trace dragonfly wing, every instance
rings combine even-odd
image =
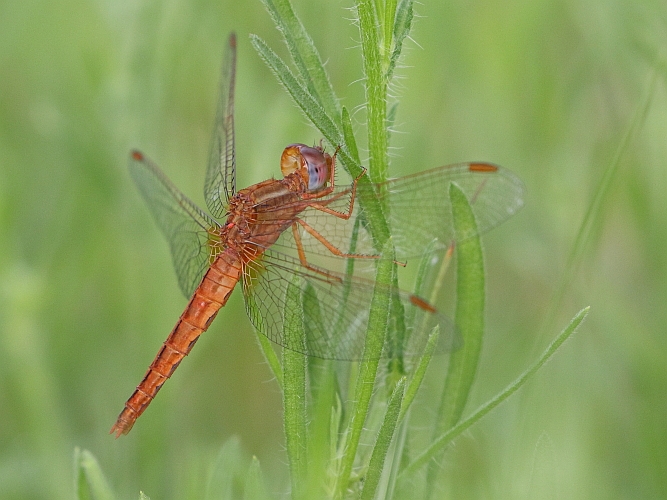
[[[234,119],[234,94],[236,63],[236,37],[233,32],[230,36],[223,60],[219,89],[219,98],[216,113],[215,124],[211,142],[209,161],[205,180],[204,193],[207,206],[214,217],[222,218],[230,199],[236,193]]]
[[[390,211],[388,222],[398,258],[406,258],[421,255],[428,244],[435,238],[441,242],[444,248],[456,240],[461,241],[477,234],[481,234],[499,225],[519,210],[523,204],[524,185],[519,178],[510,171],[495,165],[484,163],[462,163],[437,168],[413,175],[391,180],[374,188],[387,202]],[[452,217],[449,185],[454,182],[466,195],[476,218],[477,230],[476,234],[455,235]],[[371,194],[362,189],[359,195]]]
[[[249,262],[244,268],[243,287],[248,316],[257,330],[276,343],[308,355],[326,359],[357,360],[362,356],[367,329],[370,305],[374,292],[387,293],[404,306],[394,308],[401,316],[392,318],[383,357],[389,357],[398,352],[405,357],[419,356],[422,352],[429,334],[436,324],[440,324],[440,349],[451,348],[456,335],[451,321],[417,297],[392,287],[381,287],[370,280],[317,268],[312,269],[302,266],[299,260],[270,248],[258,260]],[[288,343],[283,333],[283,320],[285,312],[287,288],[296,282],[300,288],[303,307],[303,318],[306,335],[305,348]],[[411,324],[406,325],[404,319],[409,317]]]
[[[352,208],[351,217],[345,218],[336,216],[317,208],[309,207],[305,208],[297,217],[309,228],[325,238],[329,244],[344,253],[351,253],[373,255],[377,254],[365,221],[364,213],[360,208],[358,197],[352,204],[352,186],[337,186],[334,193],[324,198],[317,199],[312,202],[340,214],[348,214]],[[301,224],[297,226],[301,245],[307,254],[332,258],[335,255]],[[298,247],[290,231],[285,231],[274,245],[288,253]],[[281,211],[283,207],[269,207],[266,211]],[[267,218],[268,222],[272,220],[271,216]],[[335,266],[333,262],[327,266]],[[335,258],[340,261],[339,257]]]
[[[218,223],[208,216],[182,193],[166,176],[156,164],[137,151],[132,151],[130,159],[130,172],[160,229],[169,243],[173,261],[181,291],[188,297],[194,292],[209,265],[209,230],[218,227]]]
[[[389,209],[387,220],[398,260],[406,259],[422,255],[435,238],[443,250],[456,240],[461,241],[494,228],[518,211],[523,204],[524,184],[511,171],[494,165],[482,163],[463,163],[438,168],[401,178],[390,180],[380,185],[358,185],[350,219],[339,218],[316,208],[306,208],[298,217],[341,252],[371,255],[378,254],[366,223],[367,217],[362,200],[366,197],[379,196]],[[458,185],[467,196],[476,217],[477,232],[455,236],[448,188],[452,182]],[[352,186],[337,186],[333,194],[316,202],[340,213],[348,213],[350,206]],[[332,257],[334,253],[299,225],[301,245],[308,255]],[[284,234],[275,246],[293,249],[297,246],[290,234]]]

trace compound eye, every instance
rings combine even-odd
[[[308,191],[316,191],[324,187],[330,176],[330,168],[326,153],[317,148],[305,147],[301,149],[301,153],[306,162],[308,173]]]
[[[307,146],[303,144],[293,144],[286,147],[283,152],[281,158],[281,171],[285,177],[297,172],[304,180],[308,186],[308,191],[316,191],[322,188],[326,183],[330,176],[332,161],[331,157],[320,148],[315,148]]]

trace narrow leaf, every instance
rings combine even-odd
[[[379,286],[375,290],[371,303],[366,340],[355,388],[354,405],[346,435],[347,437],[336,487],[336,498],[344,497],[352,470],[360,438],[366,419],[375,382],[376,374],[384,343],[387,327],[391,298],[386,289],[386,284],[391,283],[394,271],[394,256],[393,248],[389,243],[384,249],[382,256],[378,263],[376,279]]]
[[[75,491],[78,500],[113,500],[115,497],[96,459],[92,453],[87,450],[76,447],[74,451],[75,481]]]
[[[342,111],[342,125],[344,140],[345,144],[350,155],[357,163],[360,163],[359,155],[355,137],[351,122],[351,118],[347,109],[344,105]]]
[[[251,42],[256,50],[265,62],[274,73],[293,99],[311,121],[322,133],[328,142],[333,145],[341,145],[342,135],[337,126],[334,119],[331,118],[317,100],[296,78],[284,62],[273,50],[269,48],[263,40],[255,35],[251,35]]]
[[[275,377],[278,384],[281,389],[283,388],[283,373],[281,364],[270,340],[264,335],[256,331],[256,336],[261,349],[266,361]]]
[[[386,74],[386,80],[390,81],[401,53],[404,40],[409,34],[411,30],[413,17],[413,0],[402,0],[397,9],[393,28],[394,48],[391,56]]]
[[[276,25],[283,35],[290,54],[302,78],[302,82],[321,107],[326,110],[327,115],[338,119],[340,112],[339,104],[319,54],[314,44],[294,10],[289,0],[262,0]]]
[[[387,141],[389,145],[391,137],[391,133],[394,125],[398,107],[398,102],[394,102],[391,106],[387,114],[386,122],[387,136]]]
[[[485,296],[483,255],[479,235],[457,244],[457,293],[455,322],[463,340],[463,347],[451,355],[448,372],[437,423],[436,434],[440,434],[457,423],[464,409],[475,375],[481,348],[484,325],[484,308]],[[477,233],[474,215],[464,194],[456,184],[450,184],[450,195],[454,224],[458,241],[464,235]]]
[[[383,57],[385,66],[387,65],[390,57],[393,35],[393,30],[396,12],[396,0],[385,0],[383,27]]]
[[[306,498],[320,498],[324,496],[323,486],[329,478],[327,476],[327,463],[333,455],[331,453],[331,443],[336,441],[338,434],[338,422],[332,430],[332,421],[335,417],[333,410],[336,406],[337,399],[336,388],[336,375],[334,369],[334,362],[315,358],[308,358],[310,378],[310,404],[307,447],[307,454],[309,462],[307,492]]]
[[[438,341],[439,337],[439,325],[436,325],[430,335],[425,348],[424,353],[412,375],[406,390],[399,418],[399,420],[403,420],[404,417],[415,397],[420,387]]]
[[[266,490],[263,480],[259,461],[257,457],[253,456],[247,472],[243,498],[246,500],[261,500],[270,498]]]
[[[649,80],[648,84],[640,101],[635,109],[633,116],[610,162],[607,166],[595,190],[595,194],[589,204],[576,236],[559,283],[544,319],[542,332],[538,335],[540,339],[544,333],[550,329],[566,293],[576,274],[584,254],[589,244],[596,225],[601,223],[602,209],[607,198],[624,154],[635,139],[645,121],[653,99],[660,76],[659,65],[655,66]]]
[[[240,440],[237,436],[232,436],[222,446],[210,471],[206,489],[205,500],[212,500],[234,498],[235,492],[240,491],[239,486],[244,484],[246,468],[245,465],[247,459],[241,447]]]
[[[305,333],[303,321],[303,306],[300,287],[298,283],[290,283],[286,295],[284,314],[284,334],[286,343],[294,347],[295,351],[283,347],[283,362],[284,384],[283,393],[284,421],[287,453],[290,467],[292,490],[292,499],[303,499],[303,490],[307,476],[307,458],[306,371],[307,367],[306,356],[300,353],[305,351]],[[294,279],[299,280],[299,276]]]
[[[405,376],[397,384],[389,401],[383,422],[378,435],[370,460],[361,495],[361,500],[372,500],[375,496],[376,491],[384,466],[386,455],[393,438],[402,404],[404,395],[405,383]]]
[[[457,281],[456,324],[463,341],[462,348],[452,353],[448,368],[448,372],[434,428],[434,438],[455,425],[462,415],[475,375],[481,349],[484,324],[484,267],[480,236],[465,238],[470,234],[477,234],[475,218],[465,195],[457,185],[452,183],[449,190],[449,194],[451,201],[453,220],[458,241],[464,240],[456,245],[457,257]],[[429,490],[434,486],[439,469],[434,462],[429,469],[426,483]]]
[[[434,440],[433,444],[423,452],[401,472],[399,480],[406,480],[422,467],[433,459],[448,446],[450,442],[495,408],[513,394],[533,376],[553,355],[558,349],[577,328],[589,312],[590,307],[585,307],[571,321],[569,325],[554,339],[536,362],[500,393],[480,407],[467,418]]]

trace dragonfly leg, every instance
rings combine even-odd
[[[334,192],[335,188],[336,155],[340,149],[340,146],[338,146],[332,158],[332,162],[329,175],[328,186],[324,189],[315,193],[307,193],[303,195],[303,199],[317,199],[325,197]],[[345,217],[343,213],[329,209],[323,211],[337,216],[341,215],[346,219],[350,217],[352,211],[356,190],[356,186],[359,179],[366,173],[367,169],[362,167],[362,171],[353,179],[352,192],[349,214]],[[339,198],[343,193],[339,194],[341,195],[336,196],[329,200],[326,199],[327,203]],[[315,209],[319,207],[313,205]]]
[[[378,259],[382,256],[374,254],[363,254],[347,253],[343,252],[334,245],[315,229],[303,220],[296,217],[295,222],[292,226],[293,234],[301,263],[307,268],[319,272],[319,269],[314,269],[308,264],[302,244],[301,239],[296,226],[298,224],[302,226],[306,232],[310,234],[315,238],[333,254],[341,258],[362,259]],[[406,263],[404,262],[394,260],[393,263],[402,267],[406,267]]]
[[[315,202],[310,203],[309,206],[316,209],[347,221],[351,216],[353,212],[356,197],[357,183],[359,179],[363,176],[366,171],[365,167],[360,174],[353,180],[352,186],[349,191],[350,199],[348,210],[344,212],[337,211],[327,207],[326,205],[338,199],[349,192],[345,191],[321,203]],[[333,188],[332,184],[331,188]]]
[[[322,275],[328,279],[337,282],[341,282],[340,277],[334,276],[330,274],[325,270],[312,266],[308,263],[299,233],[296,224],[293,224],[292,227],[293,234],[295,241],[300,262],[307,269],[311,271]]]
[[[329,241],[315,229],[302,219],[296,217],[295,223],[292,227],[294,236],[299,254],[300,259],[304,265],[306,261],[305,254],[302,245],[301,239],[296,226],[298,224],[307,232],[315,238],[333,254],[339,257],[345,258],[366,259],[380,259],[379,255],[344,253]]]

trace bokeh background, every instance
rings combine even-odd
[[[238,185],[244,186],[278,175],[278,158],[285,144],[320,140],[251,47],[247,35],[255,32],[286,57],[280,37],[259,1],[134,2],[69,0],[0,2],[0,497],[4,499],[72,498],[72,456],[75,445],[94,452],[119,498],[136,498],[140,488],[153,498],[199,498],[218,448],[231,436],[238,435],[246,452],[258,456],[272,492],[287,492],[279,392],[259,352],[237,293],[129,436],[114,441],[107,431],[186,304],[177,287],[167,248],[125,169],[129,148],[138,147],[155,159],[182,190],[200,203],[222,51],[229,30],[238,32],[237,135]],[[400,97],[391,174],[397,176],[461,160],[490,160],[510,168],[527,183],[526,208],[485,238],[487,269],[487,335],[469,412],[513,380],[582,306],[593,308],[584,325],[527,387],[456,441],[442,461],[451,498],[666,498],[667,487],[667,115],[665,57],[667,53],[667,7],[663,0],[457,2],[422,1],[393,94]],[[351,110],[363,101],[358,33],[351,22],[350,1],[294,1],[294,5],[321,52],[338,95]],[[640,105],[657,67],[657,80],[637,134],[622,151],[618,169],[575,268],[566,266],[581,222]],[[574,271],[561,300],[554,298],[568,268]],[[359,141],[364,141],[363,113],[356,113]]]

